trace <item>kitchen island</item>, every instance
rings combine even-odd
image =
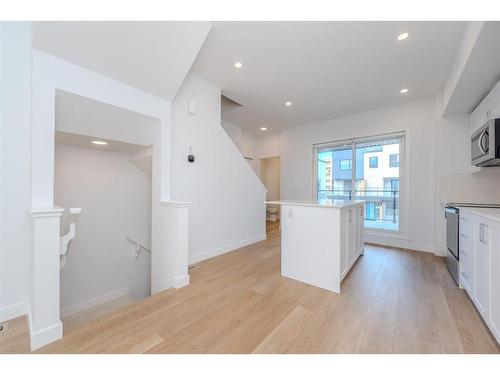
[[[267,204],[281,205],[281,275],[337,293],[340,293],[341,282],[364,250],[363,230],[364,226],[364,201],[328,200],[303,199],[299,200],[267,201]]]

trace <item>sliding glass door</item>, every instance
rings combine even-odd
[[[315,161],[316,179],[315,183],[316,195],[318,199],[361,199],[366,201],[365,222],[366,228],[394,231],[400,231],[400,184],[403,135],[387,137],[375,137],[371,139],[353,139],[341,142],[315,146]]]
[[[345,144],[333,145],[329,147],[324,147],[317,150],[317,179],[316,183],[317,189],[317,199],[352,199],[352,143]]]

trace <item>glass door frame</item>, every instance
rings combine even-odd
[[[406,139],[407,139],[405,131],[396,132],[364,137],[352,138],[329,142],[313,143],[313,199],[317,199],[317,175],[318,171],[317,164],[319,150],[330,147],[334,147],[344,145],[351,145],[352,165],[352,188],[351,195],[354,199],[356,195],[356,166],[357,162],[356,151],[356,145],[362,143],[373,141],[380,141],[388,139],[400,138],[399,149],[399,220],[399,229],[395,230],[365,227],[365,231],[372,234],[381,235],[398,238],[408,239],[409,215],[409,196],[407,167],[407,163],[409,159],[407,154]]]

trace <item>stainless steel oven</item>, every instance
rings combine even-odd
[[[446,259],[447,267],[450,273],[458,286],[459,283],[459,209],[456,207],[450,206],[445,207],[446,231],[446,237],[447,255]]]
[[[460,230],[459,225],[460,207],[496,208],[500,208],[500,204],[494,204],[462,203],[450,203],[452,202],[446,204],[445,209],[446,231],[446,242],[447,252],[446,259],[447,267],[455,282],[459,285],[460,264],[459,253],[460,246],[459,239],[459,232]]]

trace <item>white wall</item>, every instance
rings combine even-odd
[[[257,140],[256,136],[248,132],[233,124],[226,121],[222,121],[221,124],[223,128],[232,141],[239,150],[241,154],[245,159],[254,171],[257,176],[261,177],[261,167],[259,159],[259,152]]]
[[[281,131],[276,131],[274,132],[266,133],[258,136],[256,140],[257,144],[257,153],[259,158],[267,158],[276,157],[280,156],[281,152]]]
[[[226,132],[229,137],[238,149],[243,153],[241,149],[241,139],[243,130],[238,126],[233,124],[226,121],[221,121],[221,125]]]
[[[189,215],[189,257],[191,263],[261,240],[265,238],[265,188],[240,153],[221,125],[221,89],[195,75],[190,74],[186,79],[173,104],[172,198],[176,200],[192,202]],[[185,103],[188,99],[196,101],[196,115],[185,113]],[[189,144],[196,158],[195,163],[190,164],[187,160]]]
[[[128,153],[98,150],[58,144],[55,151],[55,203],[62,207],[81,207],[82,211],[77,224],[76,238],[72,241],[67,257],[66,267],[61,270],[61,309],[63,313],[70,307],[89,301],[113,292],[128,288],[131,296],[135,298],[144,298],[150,295],[150,253],[141,252],[138,259],[132,258],[133,245],[127,242],[126,237],[130,238],[150,248],[151,194],[151,178],[130,162]]]
[[[166,226],[170,224],[165,215],[159,215],[164,209],[160,200],[170,200],[171,159],[171,103],[165,100],[49,55],[33,50],[32,54],[31,119],[31,139],[26,143],[31,144],[31,207],[34,212],[32,271],[33,278],[30,302],[30,331],[32,348],[37,348],[62,337],[62,327],[59,311],[60,302],[59,258],[56,251],[59,238],[58,218],[54,219],[58,209],[54,207],[54,144],[56,91],[61,90],[157,119],[160,124],[153,140],[152,224],[152,264],[175,264],[176,259],[182,256],[180,248],[164,235]],[[172,287],[174,283],[174,269],[152,267],[152,284],[160,280],[157,291]],[[95,136],[84,132],[80,134]]]
[[[435,247],[434,207],[435,203],[435,154],[434,150],[435,116],[435,99],[428,99],[396,107],[392,107],[325,121],[281,131],[281,199],[313,197],[313,144],[357,137],[364,137],[393,132],[406,131],[405,164],[406,176],[401,183],[401,190],[405,189],[402,194],[401,235],[366,235],[369,241],[427,251],[433,251]]]
[[[26,309],[30,286],[31,216],[29,212],[31,204],[31,41],[31,27],[29,23],[19,22],[0,22],[0,142],[1,171],[0,178],[1,198],[0,213],[0,322],[25,313]]]

